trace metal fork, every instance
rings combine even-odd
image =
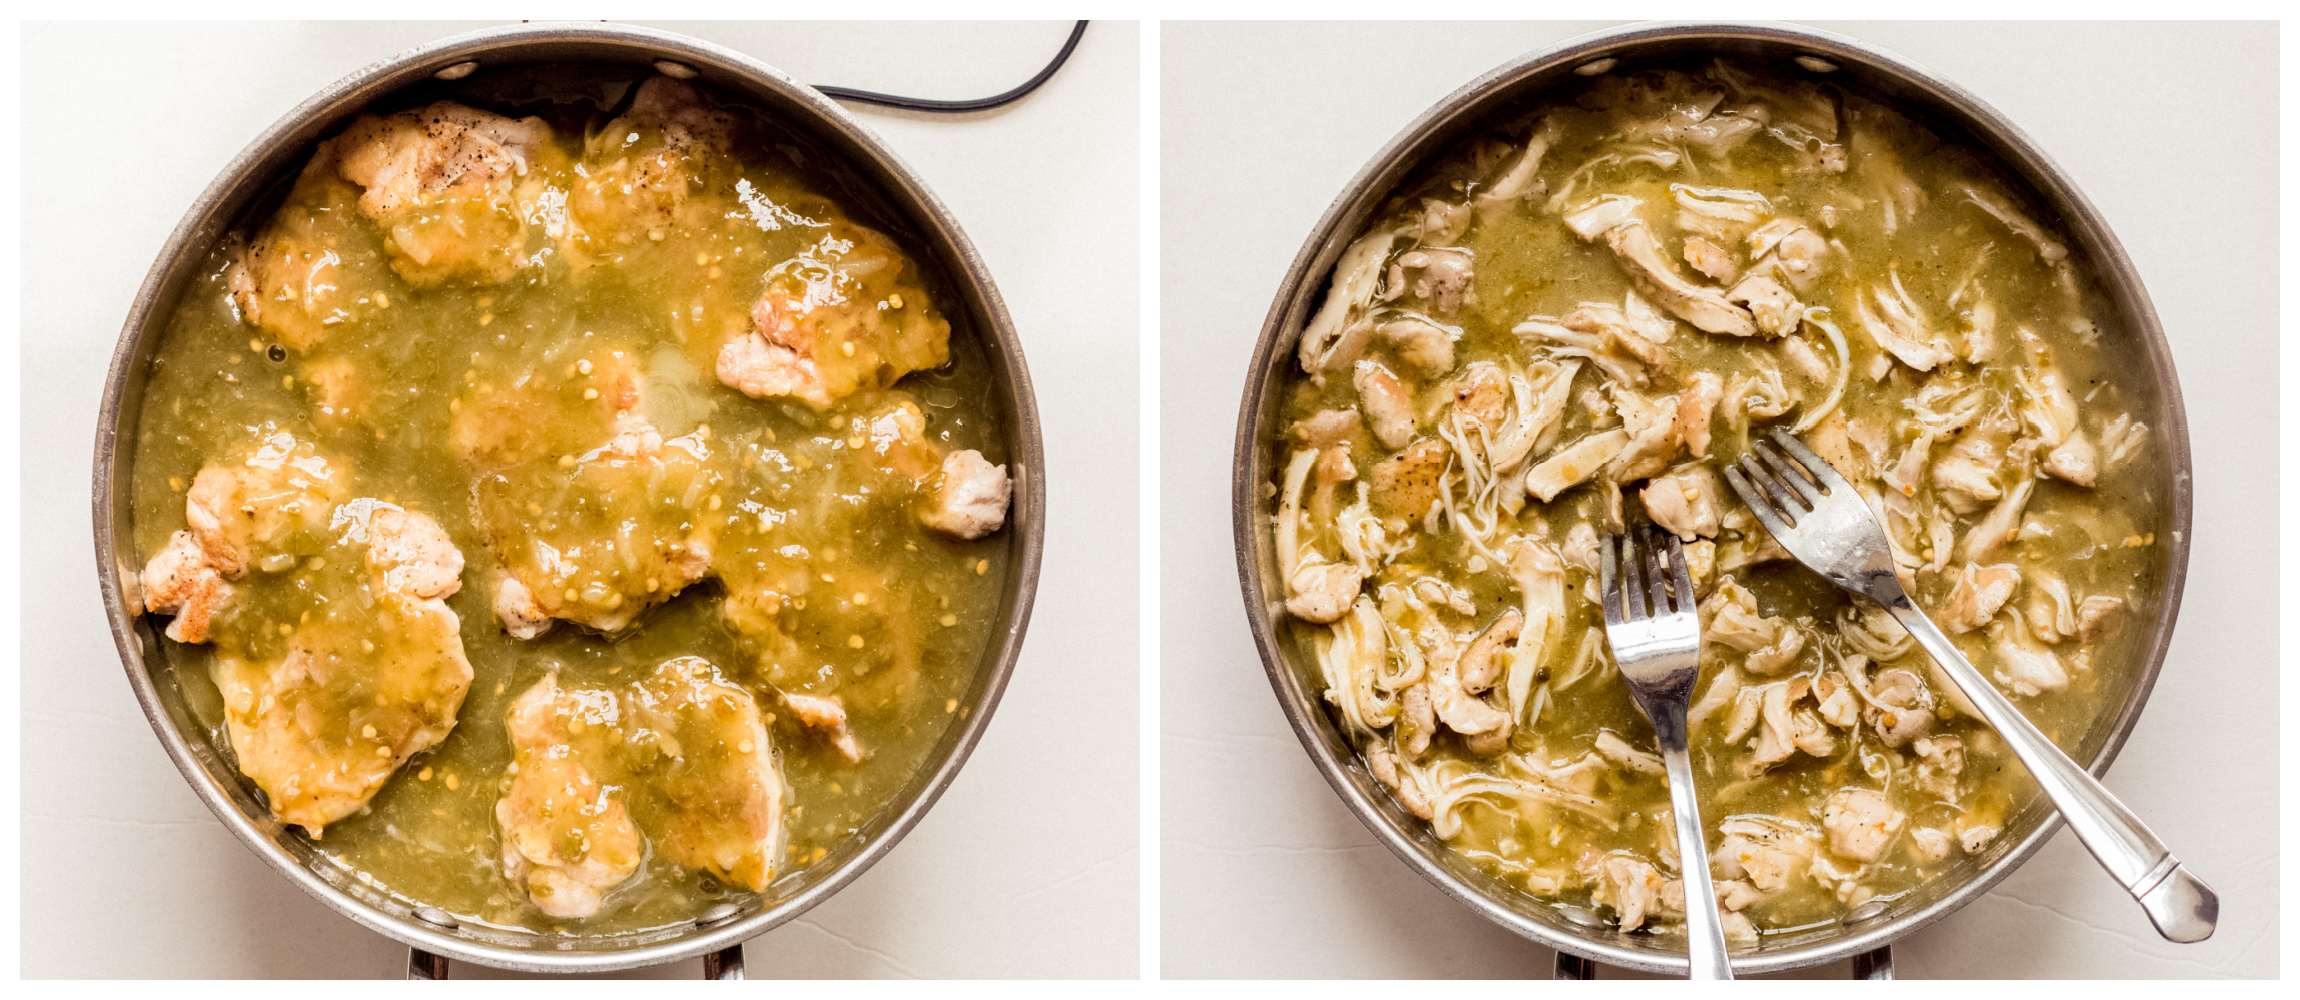
[[[1731,486],[1783,549],[1836,585],[1874,600],[1894,616],[1944,670],[2031,772],[2093,856],[2140,903],[2163,938],[2180,943],[2200,942],[2213,934],[2219,909],[2215,892],[2186,869],[2136,816],[2045,736],[1966,659],[1928,617],[1913,604],[1897,576],[1885,532],[1866,501],[1840,473],[1794,437],[1777,427],[1770,434],[1779,452],[1760,439],[1752,444],[1752,453],[1724,471]]]
[[[1700,622],[1681,541],[1674,534],[1666,536],[1666,550],[1657,541],[1649,542],[1641,560],[1634,534],[1620,537],[1618,565],[1613,537],[1600,545],[1602,601],[1607,634],[1615,659],[1637,702],[1652,723],[1669,780],[1685,901],[1688,953],[1691,979],[1733,979],[1718,913],[1707,848],[1688,754],[1687,715],[1699,671]]]

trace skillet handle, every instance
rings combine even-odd
[[[1596,980],[1596,963],[1592,960],[1560,950],[1555,953],[1555,969],[1553,979],[1558,980]]]
[[[708,980],[745,980],[743,947],[739,943],[704,957],[704,978]],[[445,980],[449,978],[448,958],[410,947],[406,975],[407,980]]]
[[[1852,978],[1856,980],[1881,981],[1891,981],[1895,979],[1893,956],[1890,944],[1856,955],[1852,958]]]
[[[406,980],[445,980],[449,978],[449,963],[446,957],[430,953],[410,946],[406,971]]]
[[[738,943],[719,951],[704,955],[704,980],[745,980],[743,945]]]
[[[1852,978],[1856,980],[1890,981],[1895,978],[1891,945],[1885,945],[1871,951],[1855,955],[1852,960]],[[1597,964],[1592,960],[1562,951],[1556,952],[1554,980],[1596,980]]]

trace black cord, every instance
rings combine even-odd
[[[1063,66],[1081,39],[1089,22],[1079,19],[1054,59],[1032,78],[1012,90],[990,97],[973,100],[949,101],[912,98],[830,86],[820,86],[815,89],[834,99],[930,113],[966,113],[992,109],[1017,101],[1041,86]]]

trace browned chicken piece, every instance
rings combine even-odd
[[[1468,736],[1507,731],[1512,722],[1508,714],[1489,705],[1466,690],[1460,673],[1462,652],[1457,640],[1441,626],[1425,630],[1421,638],[1426,647],[1431,700],[1436,717],[1455,732]]]
[[[1679,401],[1675,395],[1651,399],[1617,386],[1611,397],[1623,421],[1623,429],[1629,436],[1629,441],[1606,468],[1606,476],[1615,483],[1627,483],[1652,476],[1666,470],[1683,448],[1684,440],[1679,433]]]
[[[1438,499],[1439,481],[1450,458],[1449,448],[1441,441],[1431,437],[1416,442],[1402,452],[1375,464],[1369,472],[1370,499],[1373,505],[1385,511],[1412,519],[1423,518]]]
[[[932,495],[932,502],[921,511],[920,520],[929,527],[963,539],[979,539],[1003,527],[1011,492],[1011,485],[1004,465],[992,465],[976,450],[966,449],[949,454],[942,463],[941,478]]]
[[[188,491],[186,503],[188,530],[175,532],[167,546],[152,558],[139,578],[146,611],[175,616],[165,633],[178,642],[201,643],[209,639],[210,623],[234,592],[229,580],[239,578],[252,566],[271,573],[293,566],[302,550],[317,548],[337,505],[348,496],[341,475],[309,445],[283,432],[268,435],[242,463],[211,465],[201,470]]]
[[[1688,454],[1695,458],[1705,457],[1711,438],[1711,424],[1717,406],[1723,396],[1723,383],[1714,373],[1698,372],[1689,376],[1677,394],[1674,432],[1682,441]]]
[[[1968,531],[1957,555],[1967,562],[1979,562],[1992,558],[2003,544],[2012,539],[2020,524],[2022,514],[2037,482],[2033,476],[2022,474],[2010,489],[1984,517]]]
[[[1796,677],[1740,690],[1729,740],[1753,728],[1756,733],[1751,755],[1742,766],[1743,777],[1753,777],[1801,752],[1823,758],[1834,752],[1835,741],[1815,712],[1798,706],[1813,690],[1807,677]]]
[[[802,724],[816,731],[850,762],[859,762],[865,754],[850,729],[841,700],[836,696],[821,697],[809,695],[786,693],[783,700]]]
[[[2079,603],[2077,614],[2079,623],[2078,634],[2084,643],[2091,644],[2105,637],[2123,622],[2127,611],[2124,599],[2111,595],[2091,595]]]
[[[1723,485],[1707,464],[1697,463],[1678,468],[1665,475],[1653,478],[1640,495],[1648,514],[1656,524],[1678,535],[1682,541],[1691,542],[1700,537],[1715,538],[1720,528],[1720,501],[1723,496]]]
[[[1960,514],[1966,514],[2003,495],[1996,478],[2005,465],[2005,450],[2019,426],[2009,415],[1999,410],[1988,413],[1961,434],[1946,454],[1934,463],[1931,476],[1935,491],[1950,508]]]
[[[864,388],[886,388],[910,372],[938,367],[948,362],[949,325],[934,307],[909,259],[884,234],[840,220],[810,249],[768,273],[762,293],[751,310],[752,329],[724,343],[716,358],[716,372],[722,382],[754,398],[795,398],[819,408]]]
[[[629,110],[600,130],[588,143],[585,169],[568,196],[569,258],[579,265],[605,259],[617,251],[650,244],[668,230],[692,228],[704,214],[723,207],[719,199],[709,197],[740,168],[731,153],[736,116],[715,107],[691,84],[658,75],[641,82]]]
[[[1719,824],[1721,842],[1712,857],[1716,875],[1729,879],[1746,879],[1759,892],[1769,894],[1785,889],[1793,880],[1806,877],[1816,845],[1814,832],[1800,824],[1771,816],[1746,815],[1730,817]]]
[[[1650,863],[1625,852],[1614,852],[1600,855],[1593,852],[1584,855],[1575,866],[1592,887],[1592,902],[1614,909],[1620,931],[1627,932],[1643,927],[1648,917],[1659,911],[1663,880],[1658,870]]]
[[[176,531],[165,548],[151,559],[139,577],[145,608],[151,613],[174,616],[163,634],[178,642],[193,644],[207,642],[211,621],[231,597],[232,588],[191,531]]]
[[[1634,284],[1657,303],[1699,329],[1716,334],[1751,336],[1759,332],[1749,311],[1730,303],[1719,289],[1692,284],[1677,273],[1662,256],[1659,245],[1643,223],[1632,218],[1608,230],[1604,236]]]
[[[1426,682],[1418,682],[1408,686],[1400,696],[1400,723],[1397,731],[1399,750],[1408,760],[1417,760],[1428,750],[1437,725],[1433,702]]]
[[[1508,650],[1517,641],[1524,622],[1523,614],[1517,608],[1505,608],[1498,617],[1476,636],[1462,654],[1458,668],[1462,688],[1467,693],[1478,694],[1490,689],[1500,677],[1508,662]]]
[[[1399,802],[1410,813],[1426,821],[1434,817],[1433,806],[1419,782],[1403,772],[1396,753],[1386,744],[1376,743],[1369,746],[1367,753],[1369,767],[1379,781],[1394,792]]]
[[[1768,274],[1753,272],[1732,287],[1725,295],[1726,302],[1746,308],[1753,318],[1757,331],[1767,336],[1777,337],[1792,332],[1803,317],[1803,306],[1790,291]]]
[[[2022,630],[2011,627],[2009,623],[2000,623],[1991,630],[1994,680],[2014,694],[2025,697],[2067,688],[2070,679],[2067,667],[2050,649],[2037,646]]]
[[[1669,324],[1665,321],[1657,325],[1640,324],[1625,310],[1606,303],[1585,303],[1560,318],[1558,324],[1567,330],[1597,338],[1596,342],[1587,344],[1594,354],[1609,349],[1635,358],[1638,364],[1650,369],[1667,370],[1673,366],[1673,361],[1665,345],[1670,336]],[[1645,373],[1637,372],[1633,383],[1643,385]],[[1639,301],[1632,292],[1628,301],[1635,303]]]
[[[320,616],[290,630],[284,650],[275,656],[266,636],[223,636],[210,672],[225,703],[227,725],[238,766],[268,795],[274,815],[319,837],[326,826],[361,809],[406,759],[442,741],[452,729],[473,673],[462,646],[459,619],[443,600],[458,589],[462,558],[435,520],[369,498],[342,503],[333,513],[335,539],[328,556],[343,561],[364,548],[356,563],[307,572],[316,585],[347,603],[365,598],[364,611]]]
[[[1322,450],[1353,439],[1363,423],[1356,408],[1322,410],[1298,422],[1292,430],[1294,436],[1307,446]]]
[[[450,447],[483,473],[474,489],[476,518],[504,576],[491,573],[489,602],[508,631],[523,637],[540,633],[539,618],[564,619],[604,632],[617,632],[707,574],[723,518],[704,517],[726,479],[705,426],[666,442],[643,409],[640,361],[629,351],[602,345],[578,357],[496,371],[460,398],[449,431]]]
[[[2010,564],[1983,566],[1967,564],[1961,572],[1956,584],[1935,617],[1944,630],[1954,633],[1968,632],[1990,622],[2019,586],[2021,575],[2017,566]]]
[[[1471,365],[1446,387],[1454,411],[1468,416],[1490,429],[1496,429],[1505,416],[1511,397],[1511,388],[1507,378],[1498,366],[1490,362],[1479,362]]]
[[[1882,793],[1867,788],[1843,788],[1832,794],[1823,807],[1823,827],[1827,831],[1831,850],[1847,859],[1872,863],[1880,858],[1906,821],[1906,816],[1893,807]]]
[[[1455,341],[1461,335],[1459,330],[1441,326],[1417,315],[1384,322],[1375,331],[1378,337],[1390,344],[1400,360],[1423,378],[1435,377],[1451,370],[1455,364]]]
[[[1793,663],[1804,647],[1804,632],[1785,618],[1760,616],[1754,594],[1729,578],[1718,586],[1711,596],[1698,607],[1704,622],[1703,637],[1705,641],[1746,653],[1744,664],[1752,673],[1772,675]]]
[[[1394,450],[1403,448],[1414,439],[1418,423],[1412,392],[1388,368],[1375,361],[1361,360],[1354,365],[1353,382],[1360,395],[1360,407],[1377,438],[1386,447]]]
[[[636,872],[645,849],[619,789],[620,768],[611,760],[607,740],[624,728],[619,697],[609,690],[560,688],[555,673],[539,680],[511,704],[506,720],[516,768],[510,786],[495,806],[505,876],[549,916],[561,919],[583,919],[598,912],[604,895]]]
[[[1363,574],[1356,566],[1346,563],[1317,563],[1299,566],[1288,582],[1289,596],[1285,603],[1287,610],[1302,620],[1323,624],[1336,621],[1349,611],[1363,581]]]
[[[1863,719],[1886,745],[1897,748],[1932,731],[1936,717],[1933,694],[1923,679],[1910,669],[1895,667],[1881,671],[1870,684],[1870,699],[1863,711]]]
[[[1641,203],[1639,199],[1624,195],[1605,195],[1564,216],[1563,221],[1581,239],[1593,241],[1622,225],[1635,220],[1635,213]]]
[[[677,864],[702,870],[735,888],[763,891],[774,876],[784,844],[783,810],[788,793],[757,703],[746,690],[726,680],[710,662],[691,656],[669,660],[628,692],[625,713],[650,735],[625,744],[635,780],[653,794],[664,818],[657,850]]]
[[[1860,325],[1880,347],[1902,363],[1918,371],[1929,371],[1941,364],[1954,360],[1953,354],[1939,345],[1937,336],[1918,318],[1915,305],[1902,294],[1896,285],[1884,285],[1856,296]]]
[[[1528,471],[1525,482],[1527,491],[1546,503],[1567,489],[1587,481],[1616,459],[1631,442],[1628,431],[1617,428],[1590,434],[1555,452]]]
[[[1731,284],[1740,272],[1739,265],[1728,252],[1708,240],[1698,236],[1690,236],[1684,242],[1683,253],[1686,260],[1694,269],[1721,284]]]
[[[331,144],[342,178],[364,189],[358,202],[361,212],[383,227],[392,268],[412,284],[427,285],[462,276],[487,283],[505,280],[528,262],[526,214],[513,189],[534,158],[547,149],[552,130],[539,118],[511,119],[443,100],[426,107],[382,117],[363,115]]]
[[[1468,253],[1449,249],[1418,248],[1399,255],[1392,263],[1394,273],[1402,277],[1402,284],[1408,296],[1441,317],[1452,316],[1465,302],[1473,301],[1473,265]]]
[[[2017,372],[2018,381],[2028,400],[2022,414],[2047,446],[2042,464],[2045,472],[2077,485],[2090,487],[2096,484],[2099,464],[2097,450],[2083,433],[2077,401],[2054,360],[2050,346],[2039,336],[2024,326],[2017,331],[2027,363]]]
[[[447,101],[385,117],[361,115],[344,133],[319,145],[283,206],[236,258],[227,279],[241,317],[297,351],[308,350],[363,313],[391,308],[388,296],[368,295],[387,266],[413,285],[428,285],[455,278],[499,282],[526,265],[528,200],[541,193],[539,185],[519,188],[535,156],[553,155],[548,128],[537,117],[514,121]],[[336,207],[356,199],[361,212],[355,216]],[[371,232],[377,226],[385,235],[379,248]]]
[[[1920,760],[1916,782],[1920,789],[1930,794],[1947,798],[1954,796],[1965,758],[1962,739],[1955,736],[1944,735],[1917,738],[1912,745]]]

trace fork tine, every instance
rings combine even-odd
[[[1646,534],[1646,543],[1644,550],[1645,565],[1652,616],[1659,617],[1671,613],[1672,606],[1668,598],[1667,589],[1669,574],[1665,564],[1666,552],[1659,539],[1664,532],[1649,530]]]
[[[1723,471],[1729,485],[1748,507],[1766,530],[1777,538],[1791,530],[1765,495],[1744,476],[1741,470],[1734,464],[1726,464]]]
[[[1648,617],[1648,612],[1641,603],[1643,586],[1639,560],[1633,534],[1624,534],[1620,539],[1624,581],[1621,591],[1624,604],[1624,620],[1628,622],[1641,621]]]
[[[1608,626],[1620,625],[1624,620],[1615,548],[1615,539],[1608,535],[1600,544],[1600,557],[1601,606]]]
[[[1808,513],[1807,509],[1789,489],[1775,480],[1753,455],[1744,455],[1738,463],[1744,475],[1766,495],[1770,505],[1783,520],[1793,522],[1799,520]]]
[[[1759,457],[1778,481],[1793,488],[1804,501],[1804,506],[1808,508],[1818,508],[1822,495],[1811,480],[1798,468],[1794,467],[1768,442],[1760,440],[1752,443],[1751,452]]]
[[[1815,479],[1832,494],[1842,491],[1852,491],[1854,488],[1833,465],[1820,457],[1801,441],[1783,429],[1776,426],[1771,433],[1773,440],[1805,468],[1813,474]]]
[[[1667,539],[1668,559],[1676,587],[1677,601],[1676,610],[1681,613],[1693,611],[1695,607],[1694,592],[1681,539],[1671,533]]]

